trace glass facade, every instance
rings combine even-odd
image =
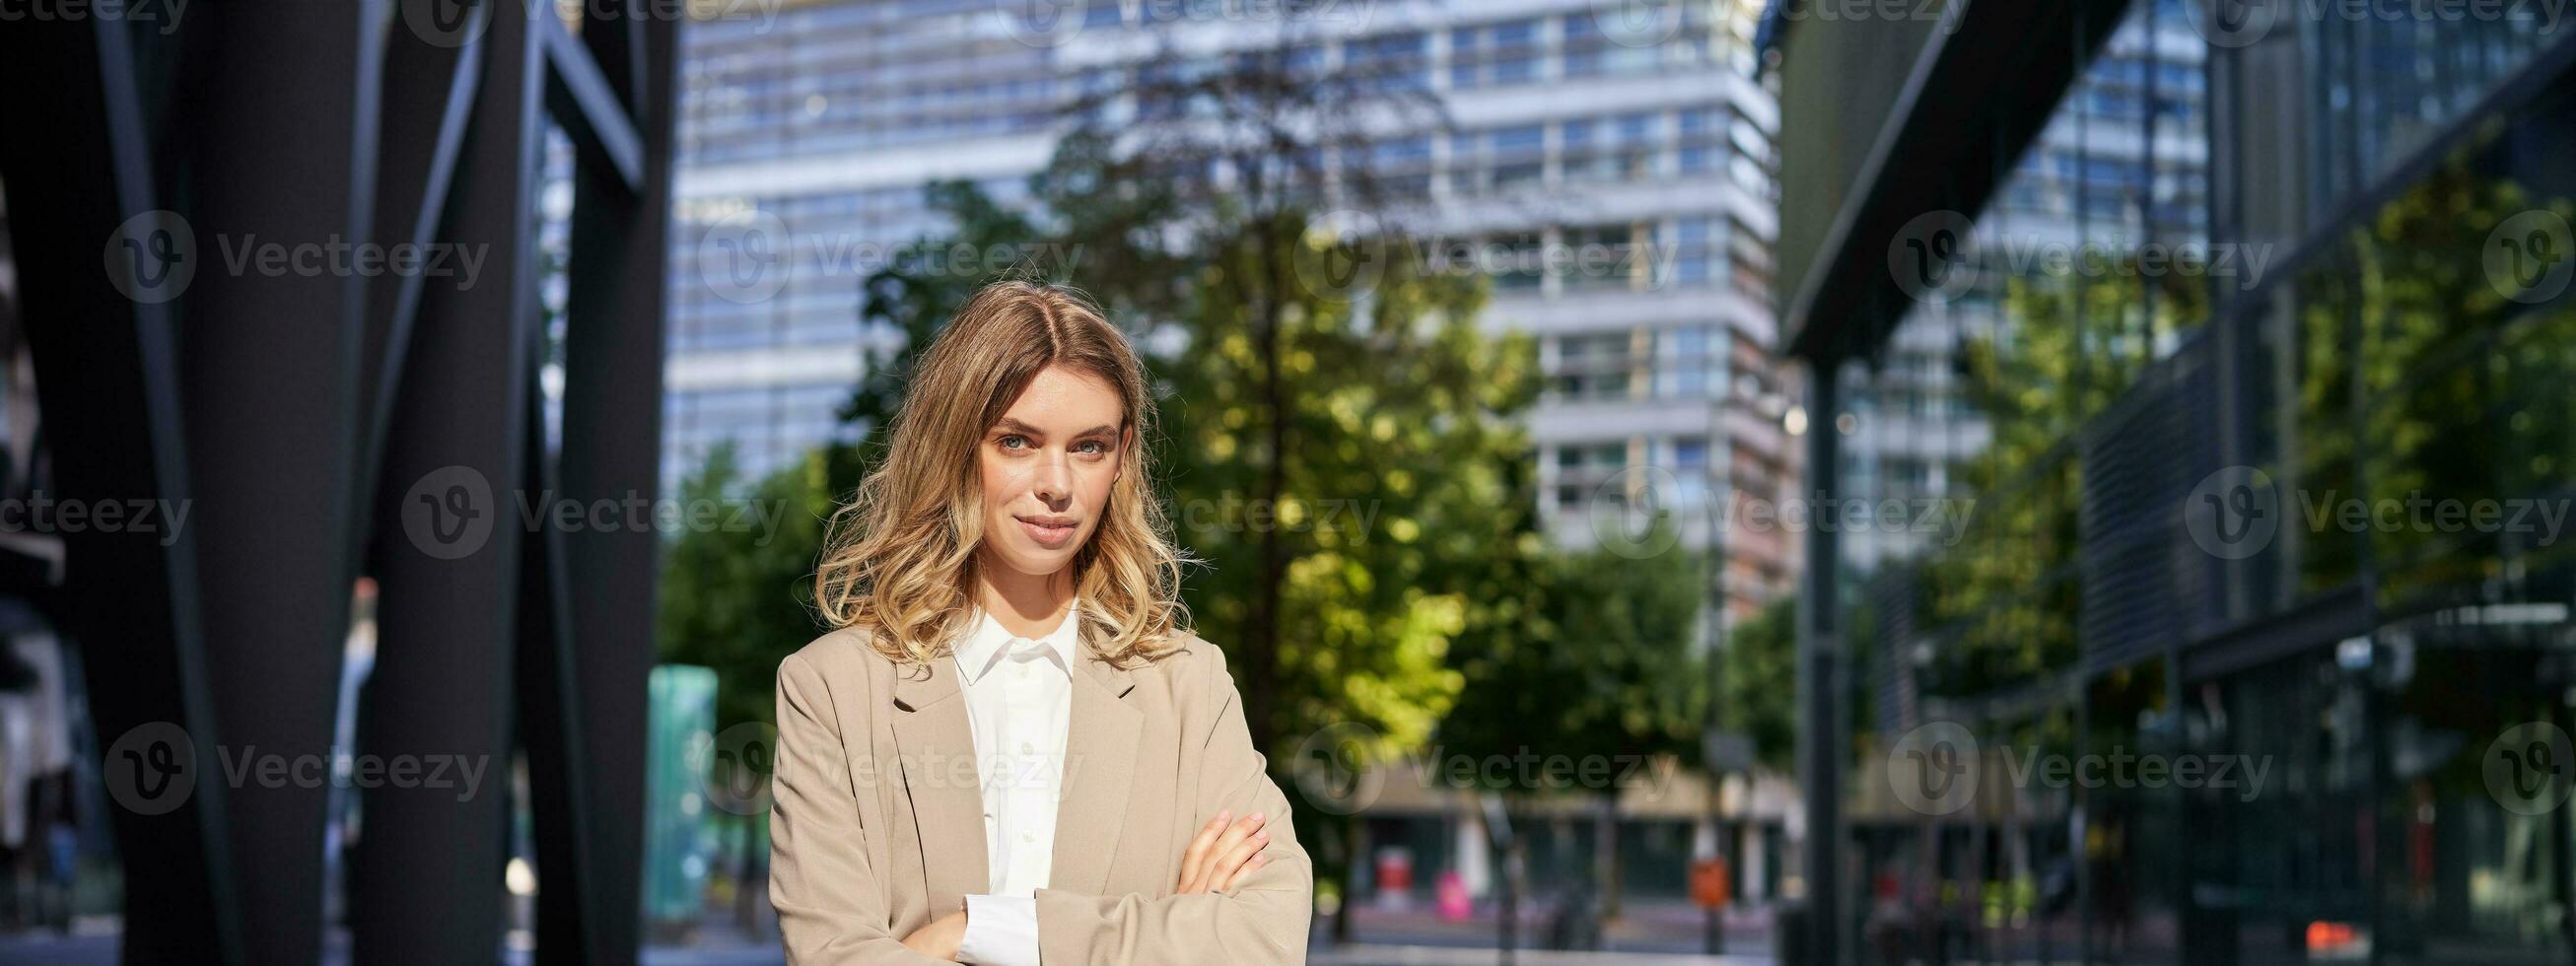
[[[1531,420],[1548,531],[1572,545],[1594,540],[1597,509],[1624,506],[1632,483],[1656,488],[1664,507],[1702,514],[1718,493],[1777,500],[1793,468],[1781,424],[1788,387],[1774,343],[1770,247],[1776,218],[1771,175],[1776,108],[1752,74],[1751,41],[1759,0],[1722,0],[1656,7],[1660,20],[1583,0],[1554,0],[1488,11],[1471,5],[1386,0],[1314,7],[1315,20],[1296,24],[1292,62],[1438,98],[1448,121],[1343,150],[1336,163],[1365,168],[1456,266],[1491,278],[1490,325],[1527,330],[1539,341],[1550,388]],[[1008,204],[1028,204],[1024,178],[1044,164],[1075,100],[1115,95],[1137,34],[1169,28],[1224,45],[1273,42],[1280,31],[1250,15],[1261,6],[1095,3],[1062,44],[1019,44],[986,0],[877,0],[785,6],[774,24],[747,18],[692,24],[685,33],[677,213],[671,244],[670,394],[666,404],[665,487],[729,439],[746,474],[761,476],[842,431],[833,414],[864,365],[859,286],[875,254],[942,229],[921,188],[931,178],[968,177]],[[1796,565],[1789,540],[1749,533],[1731,555],[1745,609],[1786,592]],[[774,237],[777,277],[743,275],[742,225]],[[1675,527],[1695,547],[1712,531],[1694,514]]]
[[[2567,238],[2576,198],[2576,97],[2569,29],[2526,19],[2354,16],[2289,4],[2258,41],[2211,43],[2183,2],[2130,3],[2123,23],[2083,66],[1984,209],[1912,239],[1968,276],[1905,278],[1906,238],[1891,245],[1899,287],[1918,297],[1879,346],[1836,365],[1836,496],[1865,502],[1945,500],[1974,520],[1961,531],[1841,533],[1839,588],[1863,739],[1840,860],[1858,962],[1888,961],[1938,945],[1974,960],[2214,964],[2566,962],[2576,951],[2576,825],[2563,749],[2576,696],[2576,564],[2562,527],[2576,496],[2576,317]],[[1974,806],[1948,813],[1911,804],[1891,762],[1930,722],[1966,725],[1983,746]],[[2230,770],[2228,781],[2082,779],[2084,761]],[[2053,758],[2077,763],[2075,780],[2052,784],[2014,766]]]

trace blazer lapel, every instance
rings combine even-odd
[[[1073,675],[1072,701],[1050,874],[1050,887],[1091,895],[1104,895],[1111,865],[1129,807],[1128,798],[1143,715],[1122,700],[1133,687],[1132,674],[1093,657],[1085,647],[1081,670]]]
[[[964,895],[988,893],[991,884],[981,790],[971,724],[953,660],[943,659],[912,667],[893,689],[897,711],[892,728],[898,751],[898,765],[912,808],[925,868],[930,914],[933,918],[963,907]]]

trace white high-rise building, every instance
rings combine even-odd
[[[1025,177],[1045,165],[1067,123],[1059,108],[1162,40],[1214,58],[1236,44],[1275,44],[1287,16],[1299,58],[1326,70],[1366,70],[1434,93],[1447,114],[1446,129],[1395,132],[1363,154],[1388,183],[1421,199],[1421,230],[1503,251],[1587,257],[1597,269],[1502,271],[1486,321],[1536,335],[1548,384],[1530,418],[1543,518],[1561,544],[1584,547],[1612,532],[1597,512],[1651,488],[1690,548],[1723,532],[1734,613],[1788,590],[1798,541],[1780,528],[1710,527],[1703,509],[1723,499],[1780,500],[1795,478],[1792,399],[1776,358],[1770,252],[1776,215],[1771,165],[1775,102],[1756,80],[1750,51],[1760,0],[1610,5],[1587,0],[1262,3],[1098,0],[1057,20],[1031,19],[1028,3],[990,0],[863,0],[790,6],[769,22],[750,16],[693,23],[686,32],[674,227],[665,485],[732,438],[751,474],[766,473],[836,433],[835,413],[862,372],[861,282],[889,247],[938,228],[920,189],[931,178],[971,178],[1004,202],[1026,203]],[[750,218],[793,243],[766,252],[739,230]]]

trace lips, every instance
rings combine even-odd
[[[1049,549],[1059,549],[1071,542],[1078,530],[1078,523],[1073,518],[1044,516],[1014,516],[1033,541]]]

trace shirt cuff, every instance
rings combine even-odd
[[[980,966],[1040,966],[1038,924],[1034,896],[969,895],[965,897],[968,909],[967,927],[959,945],[958,962]]]

